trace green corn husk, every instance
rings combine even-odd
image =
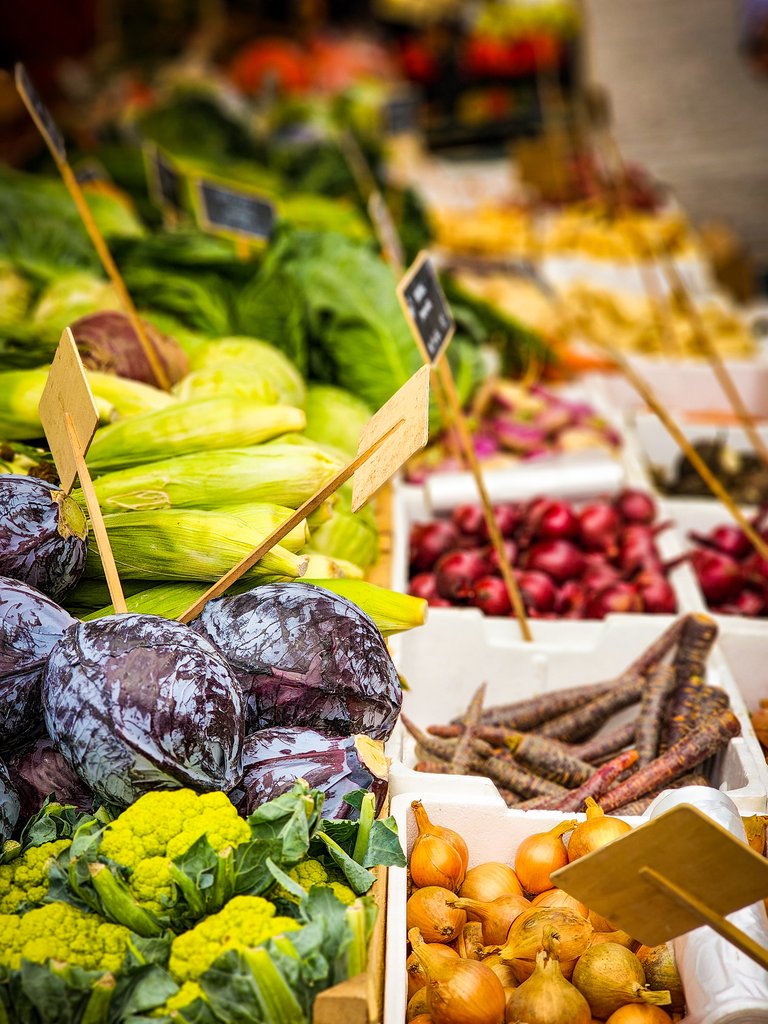
[[[226,505],[268,501],[295,509],[316,492],[340,470],[341,464],[317,449],[290,445],[269,445],[192,454],[164,460],[147,465],[103,475],[93,482],[100,506],[107,512],[169,508],[199,508],[216,511]],[[83,505],[82,491],[72,495]]]
[[[285,506],[269,503],[249,503],[247,504],[227,506],[225,510],[226,514],[234,516],[239,519],[252,529],[265,536],[280,526],[293,514],[293,510]],[[305,519],[296,526],[280,540],[280,545],[293,552],[299,552],[310,540],[310,529]]]
[[[185,454],[257,444],[286,432],[303,430],[306,417],[301,409],[280,405],[258,405],[227,396],[196,401],[177,402],[166,408],[112,424],[97,431],[87,455],[87,462],[93,473],[101,473]]]
[[[353,579],[301,579],[306,582],[338,594],[353,602],[367,614],[385,637],[424,625],[428,603],[423,599],[392,591],[361,580]],[[159,585],[128,597],[126,601],[129,611],[144,614],[154,614],[175,619],[204,594],[210,584],[198,582],[178,582]],[[253,588],[254,580],[240,579],[225,592],[233,596]],[[115,613],[113,607],[109,605],[84,616],[85,622]]]
[[[177,404],[177,399],[168,393],[141,381],[137,381],[98,371],[88,370],[86,374],[94,396],[110,404],[114,410],[114,418],[131,417],[164,409]]]
[[[200,399],[225,395],[229,395],[243,401],[249,401],[261,404],[274,404],[279,402],[279,394],[270,379],[254,377],[250,366],[243,364],[233,363],[222,366],[208,367],[189,373],[174,386],[174,392],[179,400]]]
[[[312,531],[311,543],[312,549],[336,559],[343,559],[363,568],[367,568],[377,560],[379,549],[378,532],[368,519],[352,513],[340,511],[336,509],[329,520]]]
[[[174,510],[161,509],[148,512],[117,513],[103,516],[119,575],[128,580],[217,580],[249,553],[266,537],[267,532],[255,530],[235,517],[221,513],[193,510]],[[246,574],[251,578],[269,575],[284,579],[296,578],[305,574],[309,561],[307,557],[299,557],[277,544]],[[104,575],[96,543],[90,542],[84,576],[97,578]]]
[[[306,395],[304,379],[298,369],[285,354],[269,342],[245,336],[231,336],[210,341],[195,352],[191,361],[191,372],[203,371],[203,379],[208,371],[221,370],[224,378],[232,379],[232,375],[242,374],[253,383],[260,382],[270,387],[277,395],[276,401],[303,408]]]

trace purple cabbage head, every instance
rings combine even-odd
[[[111,803],[126,806],[148,789],[187,786],[199,791],[230,790],[242,775],[243,718],[241,688],[219,653],[204,639],[180,623],[154,615],[122,614],[72,626],[53,648],[41,689],[46,729],[60,751],[84,781],[99,796]]]
[[[265,728],[246,737],[243,758],[244,772],[242,781],[235,792],[230,794],[242,814],[249,815],[257,806],[290,790],[297,779],[304,778],[311,788],[321,790],[325,797],[322,812],[324,818],[357,818],[360,812],[345,802],[344,797],[356,789],[372,789],[376,799],[376,814],[381,808],[387,791],[386,764],[380,745],[364,736],[329,737],[311,728]]]
[[[246,702],[246,733],[274,726],[303,726],[338,736],[362,733],[376,739],[387,739],[394,728],[403,698],[398,676],[379,630],[368,616],[350,600],[306,583],[263,585],[245,593],[209,601],[198,619],[191,624],[193,629],[212,643],[226,658],[240,682]]]
[[[9,774],[2,760],[0,760],[0,844],[10,839],[19,817],[20,809],[20,804],[18,796],[10,780]]]
[[[48,657],[52,649],[67,628],[77,622],[72,616],[39,591],[18,580],[0,576],[0,750],[5,754],[29,743],[44,732],[40,691]]]
[[[30,584],[54,599],[60,599],[79,579],[84,569],[87,549],[87,527],[86,520],[78,504],[61,489],[43,480],[18,474],[2,474],[0,478],[0,575],[8,576]]]
[[[93,798],[91,793],[48,736],[42,736],[31,747],[7,757],[7,768],[20,800],[22,817],[26,819],[37,813],[47,797],[51,797],[60,803],[72,805],[83,811],[92,811]]]

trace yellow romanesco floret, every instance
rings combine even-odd
[[[186,852],[200,836],[206,836],[213,849],[220,852],[229,847],[235,847],[250,839],[250,829],[224,793],[216,792],[199,795],[188,789],[171,791],[153,791],[144,795],[107,826],[102,837],[100,853],[131,870],[129,881],[134,897],[149,910],[160,912],[172,902],[170,861]]]
[[[153,1012],[151,1016],[156,1017],[173,1016],[174,1012],[181,1010],[193,1002],[198,998],[205,998],[203,991],[199,984],[195,981],[185,981],[174,995],[168,998],[165,1004]]]
[[[201,921],[192,929],[176,937],[172,944],[169,965],[170,973],[178,983],[200,977],[221,954],[228,950],[255,946],[273,937],[300,928],[298,922],[291,918],[274,916],[275,907],[265,899],[255,896],[237,896],[230,900],[220,912]]]
[[[352,905],[356,901],[357,897],[350,887],[340,882],[329,882],[329,887],[340,902],[348,906]]]
[[[63,839],[29,848],[19,857],[7,864],[0,866],[0,913],[5,914],[15,913],[18,907],[24,903],[33,904],[41,902],[48,889],[48,874],[50,862],[63,850],[70,846],[70,840]]]
[[[130,933],[125,927],[109,923],[96,915],[84,913],[69,904],[52,903],[20,915],[0,915],[0,965],[15,969],[20,968],[22,958],[40,964],[52,959],[88,970],[118,971],[123,962]]]
[[[307,891],[314,885],[324,885],[328,883],[328,874],[326,868],[318,861],[313,859],[309,859],[301,862],[289,871],[289,876]]]

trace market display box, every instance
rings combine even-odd
[[[732,1022],[763,1024],[768,1020],[768,973],[754,968],[735,948],[724,943],[709,929],[700,929],[674,940],[674,948],[688,1004],[684,1024],[726,1024]],[[554,813],[542,811],[522,813],[507,809],[499,797],[433,792],[421,788],[394,798],[391,807],[403,846],[409,857],[417,833],[410,804],[413,799],[420,798],[433,823],[457,830],[468,841],[469,867],[491,860],[512,863],[518,846],[527,836],[553,828],[559,819]],[[406,904],[408,892],[407,869],[390,868],[388,878],[388,907],[384,1024],[404,1024],[407,1004],[406,945]],[[768,929],[764,908],[755,907],[757,928]],[[648,815],[624,819],[636,826],[648,820]],[[729,977],[730,985],[723,988],[719,981]],[[739,991],[733,990],[738,978]],[[584,815],[569,815],[582,820]]]
[[[478,611],[457,613],[434,609],[425,627],[391,639],[393,654],[398,670],[409,684],[403,700],[403,712],[421,728],[434,723],[444,723],[464,712],[479,683],[487,683],[486,706],[504,703],[567,687],[614,679],[675,620],[672,616],[612,616],[585,629],[583,623],[541,623],[549,627],[546,638],[527,643],[520,638],[516,623],[483,617]],[[744,815],[765,813],[768,796],[768,770],[746,708],[720,647],[716,644],[708,659],[707,682],[725,690],[743,729],[713,761],[711,777],[716,787],[727,793]],[[480,793],[495,789],[490,782],[416,772],[415,742],[400,724],[387,748],[393,759],[389,786],[393,797],[407,792],[471,790]],[[631,708],[617,714],[602,728],[606,731],[632,717],[636,710]]]

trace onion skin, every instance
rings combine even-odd
[[[588,1003],[578,990],[563,978],[557,959],[541,951],[537,955],[535,968],[531,976],[507,997],[507,1021],[523,1021],[527,1024],[591,1024],[591,1011]]]
[[[457,831],[431,823],[421,801],[415,800],[411,805],[419,833],[412,848],[409,867],[414,884],[419,887],[437,886],[455,892],[463,884],[468,862],[468,850],[465,841]]]
[[[547,936],[554,931],[559,942],[558,949],[562,967],[569,961],[581,956],[589,946],[593,933],[593,927],[580,915],[568,909],[531,907],[529,911],[524,911],[512,924],[504,947],[501,951],[502,962],[511,964],[517,977],[526,977],[536,960],[536,955],[543,947]]]
[[[552,888],[540,893],[531,901],[532,906],[549,907],[557,907],[569,909],[579,914],[586,919],[591,920],[590,912],[587,906],[569,895],[559,888]],[[591,922],[594,928],[594,922]]]
[[[415,994],[418,991],[424,987],[426,983],[426,976],[417,958],[411,953],[406,961],[406,969],[408,977],[408,999],[410,1000]],[[458,953],[449,946],[441,943],[430,944],[430,949],[439,956],[441,955],[447,958],[458,958]]]
[[[671,1024],[672,1019],[661,1007],[644,1004],[628,1004],[615,1011],[605,1024]]]
[[[410,1022],[428,1015],[426,995],[426,989],[423,987],[417,991],[413,997],[409,999],[406,1015],[406,1021]]]
[[[512,895],[506,895],[487,902],[465,899],[458,899],[454,905],[465,911],[470,918],[481,923],[484,941],[486,945],[501,945],[505,943],[511,925],[522,913],[530,908],[530,903],[524,896]]]
[[[490,861],[475,866],[467,871],[463,882],[458,893],[460,897],[483,901],[489,901],[505,895],[523,895],[522,887],[513,869],[504,863]]]
[[[506,998],[501,981],[491,969],[478,961],[458,959],[449,963],[441,956],[436,956],[421,939],[417,929],[409,929],[408,937],[411,942],[416,959],[421,963],[427,978],[424,990],[428,1013],[436,1024],[503,1024],[505,1014]]]
[[[594,1016],[605,1019],[627,1003],[648,1003],[656,1005],[668,1005],[672,1001],[669,991],[650,991],[645,988],[646,980],[642,965],[636,956],[623,946],[608,941],[589,948],[579,959],[573,974],[573,983],[586,998]]]
[[[434,1024],[433,1019],[428,1013],[422,1013],[410,1019],[410,1024]]]
[[[515,858],[515,872],[524,890],[534,895],[552,888],[553,884],[550,877],[551,872],[567,865],[569,861],[569,854],[561,837],[563,833],[570,831],[577,824],[575,819],[560,823],[551,830],[526,837],[519,845]]]
[[[590,945],[592,946],[607,942],[613,942],[623,946],[632,952],[636,941],[627,933],[619,930],[613,931],[595,931]]]
[[[685,1008],[685,1000],[682,982],[677,967],[673,950],[670,944],[665,943],[658,946],[652,947],[641,945],[635,952],[645,971],[646,981],[652,989],[669,990],[672,1000],[669,1008],[674,1012],[682,1012]]]
[[[576,825],[570,837],[568,848],[568,861],[572,862],[580,857],[599,849],[630,831],[632,827],[629,823],[615,817],[606,816],[593,798],[589,797],[585,802],[587,807],[586,813],[587,820]],[[612,926],[609,930],[615,930]]]
[[[588,918],[595,931],[602,933],[612,933],[618,930],[607,918],[601,916],[590,910],[588,916]]]
[[[464,911],[450,906],[455,896],[451,891],[437,886],[427,886],[413,892],[406,905],[407,929],[417,928],[423,937],[426,944],[435,943],[449,943],[458,937],[466,922],[466,915]]]

